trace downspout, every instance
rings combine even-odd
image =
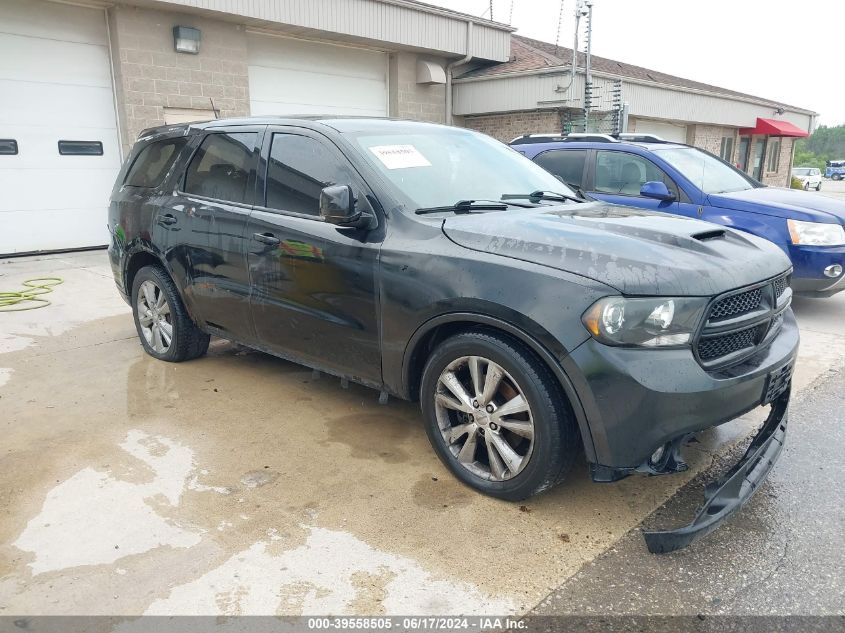
[[[467,21],[466,44],[466,56],[460,59],[450,62],[446,67],[446,104],[445,121],[447,125],[452,125],[453,117],[453,100],[452,89],[453,69],[458,66],[468,63],[473,57],[471,45],[471,40],[473,29],[473,21]]]

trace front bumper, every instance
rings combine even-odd
[[[593,479],[597,481],[613,481],[642,469],[656,449],[690,434],[728,422],[763,404],[771,375],[788,365],[794,365],[799,343],[798,327],[791,310],[787,310],[780,332],[768,345],[738,365],[707,372],[695,359],[690,349],[649,350],[612,347],[590,340],[573,350],[569,358],[580,370],[569,374],[586,416],[594,455],[590,456]]]
[[[668,553],[685,547],[695,540],[713,531],[724,521],[739,510],[753,495],[765,479],[780,455],[785,441],[788,418],[787,410],[790,394],[788,390],[773,402],[771,412],[760,430],[754,438],[740,461],[723,476],[705,487],[705,504],[698,510],[691,524],[671,530],[643,532],[648,549],[653,553]]]
[[[828,266],[837,265],[845,266],[845,246],[829,247],[790,245],[788,249],[788,254],[793,264],[793,273],[790,285],[794,293],[823,297],[830,296],[845,289],[845,274],[835,277],[827,277],[823,272]]]

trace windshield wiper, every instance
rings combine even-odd
[[[559,201],[571,201],[579,203],[587,201],[580,198],[557,192],[538,190],[528,194],[502,194],[501,200],[521,199],[526,199],[531,202],[536,203],[542,200]]]
[[[466,214],[478,210],[505,210],[509,205],[501,201],[489,200],[461,200],[452,205],[416,209],[415,213],[419,215],[441,212],[452,212],[458,214]]]

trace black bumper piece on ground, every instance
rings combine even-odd
[[[705,486],[705,502],[690,524],[673,530],[643,532],[648,549],[653,553],[667,553],[681,549],[717,528],[721,523],[740,509],[751,497],[768,474],[779,456],[784,444],[787,425],[787,411],[790,394],[789,389],[774,401],[769,416],[749,446],[741,460],[722,477]]]

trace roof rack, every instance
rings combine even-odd
[[[511,145],[547,142],[559,142],[565,140],[565,136],[558,133],[539,133],[535,134],[527,134],[516,137],[510,143]]]
[[[618,140],[612,136],[607,134],[593,133],[571,133],[567,135],[552,133],[547,134],[527,134],[514,138],[509,145],[514,145],[553,142],[573,142],[577,141],[606,142],[618,142]]]
[[[670,142],[657,135],[653,134],[622,133],[617,136],[621,141],[638,142],[661,143],[666,143]]]
[[[613,135],[600,133],[580,132],[572,133],[568,134],[565,140],[574,141],[603,142],[608,142],[612,143],[619,142]]]

